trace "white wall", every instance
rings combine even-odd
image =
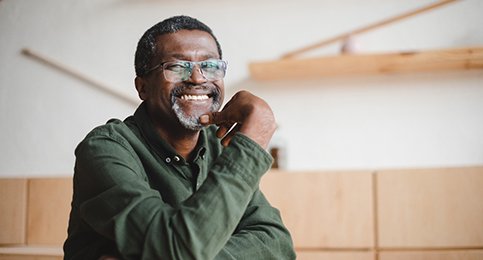
[[[83,83],[20,54],[21,48],[29,48],[76,69],[135,98],[133,56],[137,41],[144,31],[153,24],[172,15],[185,14],[194,16],[210,25],[221,42],[229,67],[226,84],[231,93],[238,89],[246,88],[266,98],[273,107],[281,127],[276,140],[281,139],[286,149],[286,168],[291,169],[365,169],[399,167],[433,167],[483,164],[483,71],[327,78],[319,80],[268,83],[249,80],[247,66],[250,61],[278,58],[282,53],[435,1],[333,0],[266,1],[124,0],[85,1],[71,0],[2,0],[0,7],[0,176],[26,176],[71,175],[74,161],[73,149],[89,130],[113,117],[124,118],[133,112],[134,107],[89,87]],[[475,46],[483,46],[483,0],[465,0],[356,38],[361,52],[396,51]],[[333,53],[339,46],[332,46],[316,55]]]

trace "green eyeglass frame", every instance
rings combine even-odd
[[[188,80],[191,76],[195,67],[198,66],[200,71],[204,78],[210,81],[214,81],[218,80],[223,79],[226,73],[227,64],[226,61],[221,60],[217,59],[209,59],[202,61],[186,61],[182,60],[174,61],[169,61],[163,62],[159,64],[148,70],[145,74],[146,75],[159,68],[163,69],[163,74],[166,80],[170,82],[175,83]]]

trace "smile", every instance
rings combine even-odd
[[[183,100],[190,101],[194,100],[192,101],[201,101],[206,100],[210,98],[208,95],[204,94],[205,95],[182,95],[180,98]]]

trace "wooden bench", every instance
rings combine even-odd
[[[260,185],[268,199],[281,211],[283,219],[292,234],[299,259],[305,260],[318,259],[346,260],[351,259],[407,260],[412,259],[458,259],[469,260],[483,259],[483,167],[467,167],[463,168],[390,170],[376,171],[304,172],[271,171],[264,176]],[[61,247],[65,239],[72,192],[72,179],[68,177],[57,178],[0,179],[0,260],[47,260],[62,259],[63,255]]]

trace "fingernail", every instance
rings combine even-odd
[[[202,124],[206,124],[209,123],[209,116],[207,115],[204,115],[200,116],[200,121]]]

